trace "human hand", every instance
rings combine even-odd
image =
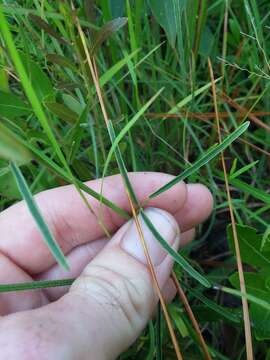
[[[25,204],[21,202],[0,213],[0,283],[9,283],[56,279],[66,277],[78,277],[70,289],[66,287],[0,294],[0,338],[1,358],[6,359],[59,359],[95,359],[100,360],[114,359],[134,342],[149,320],[158,301],[137,232],[132,220],[127,223],[107,207],[103,208],[105,225],[113,235],[111,240],[106,239],[94,216],[90,213],[73,186],[66,186],[45,191],[35,197],[41,211],[62,250],[66,254],[71,269],[68,274],[57,265],[42,238]],[[166,192],[147,202],[150,209],[146,210],[149,218],[169,244],[176,249],[190,241],[194,235],[194,227],[207,218],[212,210],[212,198],[210,193],[203,185],[179,183]],[[173,263],[172,258],[164,252],[147,228],[142,224],[144,235],[160,286],[166,299],[170,301],[174,294],[172,283],[168,281]],[[140,202],[148,198],[147,196],[172,179],[170,175],[158,173],[131,173],[129,177]],[[105,178],[103,192],[104,196],[125,210],[130,211],[129,203],[120,175]],[[101,180],[91,181],[87,184],[96,191],[100,190]],[[99,202],[89,196],[89,201],[94,210],[98,212]]]

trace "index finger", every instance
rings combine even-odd
[[[104,232],[98,223],[97,216],[100,209],[100,202],[86,194],[85,195],[95,214],[91,213],[72,184],[45,191],[35,196],[38,205],[44,218],[64,253],[66,254],[79,245],[83,244],[104,236]],[[43,240],[41,235],[24,202],[21,202],[0,213],[0,226],[1,234],[0,251],[6,255],[18,265],[33,274],[47,270],[55,261]],[[161,173],[143,172],[139,173],[130,173],[129,178],[140,203],[146,200],[150,194],[171,180],[173,176]],[[186,185],[182,182],[148,202],[147,206],[159,207],[173,214],[177,212],[184,205],[186,197]],[[103,191],[104,196],[121,208],[129,212],[130,208],[129,202],[120,174],[104,178]],[[106,206],[102,206],[102,220],[109,232],[114,232],[126,221]],[[87,185],[96,191],[100,193],[101,180],[88,181]]]

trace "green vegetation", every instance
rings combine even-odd
[[[269,3],[263,0],[147,0],[75,0],[76,17],[70,1],[27,0],[21,1],[3,1],[0,10],[0,210],[4,209],[24,197],[48,245],[58,262],[67,267],[65,258],[52,236],[36,205],[32,194],[67,183],[74,184],[85,202],[83,190],[126,218],[128,214],[105,198],[87,187],[83,181],[121,172],[133,204],[140,210],[151,231],[176,261],[175,272],[202,331],[203,336],[213,359],[246,359],[243,312],[229,206],[233,208],[247,291],[243,298],[248,298],[254,358],[270,360],[270,183],[269,179],[270,161],[270,108],[268,92],[270,76]],[[127,171],[160,171],[177,175],[175,179],[151,195],[152,198],[181,180],[205,183],[213,193],[215,205],[211,218],[197,230],[196,241],[177,253],[167,245],[143,212],[128,179]],[[161,309],[156,317],[133,346],[120,359],[177,359],[175,354]],[[201,344],[181,301],[177,298],[168,308],[184,359],[204,359]],[[63,280],[22,284],[0,285],[0,291],[24,290],[28,288],[59,286],[72,283],[72,279]],[[98,67],[100,92],[89,66],[95,62]],[[213,92],[217,95],[217,106],[222,140],[219,144],[218,128]],[[232,201],[228,198],[224,180],[228,177]],[[222,150],[227,170],[225,175],[220,160]],[[211,80],[208,58],[212,64],[215,81]],[[104,103],[106,114],[100,112],[100,102]]]

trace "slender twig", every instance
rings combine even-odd
[[[246,288],[243,268],[239,243],[234,214],[232,201],[227,174],[226,164],[223,153],[221,153],[221,158],[224,175],[226,190],[230,213],[232,228],[234,243],[236,254],[237,266],[238,270],[241,293],[246,295]],[[248,302],[246,296],[242,296],[242,302],[244,322],[245,335],[246,349],[247,360],[254,360],[253,351],[252,340],[250,319],[248,306]],[[213,99],[216,116],[217,129],[219,143],[222,143],[220,124],[218,115],[218,111],[216,91],[212,66],[210,58],[208,61],[209,70],[212,84]]]
[[[188,111],[180,113],[182,112],[176,114],[162,113],[148,113],[145,115],[147,118],[154,119],[182,119],[180,118],[190,119],[194,118],[195,119],[202,120],[215,119],[215,113],[213,112],[202,113],[200,112],[193,112]],[[246,115],[253,116],[269,116],[270,112],[264,111],[258,111],[250,112],[249,110],[242,108],[242,110],[240,110],[232,114],[237,118],[242,118],[248,116]],[[218,112],[219,118],[229,118],[230,114],[227,112]]]
[[[270,132],[270,127],[262,121],[256,116],[252,112],[251,110],[248,110],[242,106],[237,103],[226,94],[223,92],[221,96],[227,103],[237,110],[242,112],[246,112],[245,117],[249,118],[253,123],[260,127],[264,129],[268,132]]]
[[[263,149],[251,143],[246,140],[239,137],[235,141],[240,142],[245,144],[251,147],[255,150],[262,153],[267,156],[270,157],[270,153]],[[177,119],[181,119],[181,114],[165,114],[161,113],[160,115],[158,114],[151,114],[150,112],[149,116],[155,118],[159,118],[159,117],[163,119],[170,118]],[[204,118],[203,114],[201,115],[197,115],[193,116],[197,118],[214,127],[217,127],[216,124],[211,123],[208,119],[212,119],[212,114],[211,116],[209,115],[213,113],[207,113],[205,114],[206,116]],[[253,112],[249,114],[252,114],[258,116],[270,115],[270,113],[264,112],[259,112],[259,114],[254,112]],[[222,129],[221,130],[224,134],[229,134],[228,130]],[[225,113],[219,113],[219,118],[224,118],[226,117],[222,115]],[[244,114],[243,112],[243,117],[246,117],[247,112],[245,112]],[[196,114],[198,113],[187,113],[187,117],[190,114]]]
[[[203,337],[202,333],[201,333],[199,325],[189,304],[188,300],[176,276],[175,271],[174,273],[173,271],[171,276],[175,286],[178,294],[191,321],[195,330],[200,343],[206,360],[212,360],[211,356],[208,350],[208,348]]]
[[[177,359],[182,360],[183,358],[181,354],[179,346],[173,327],[168,311],[166,305],[165,301],[160,289],[155,271],[147,246],[137,214],[135,208],[128,192],[127,189],[126,189],[130,204],[132,212],[133,217],[139,234],[140,239],[148,265],[149,270],[151,274],[153,280],[153,284],[159,298],[160,302],[164,315],[168,328],[172,341],[177,357]]]

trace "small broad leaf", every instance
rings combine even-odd
[[[263,308],[259,305],[255,303],[251,303],[250,308],[250,312],[253,326],[255,329],[255,335],[258,340],[266,340],[270,339],[270,311]],[[265,279],[265,275],[260,273],[244,273],[246,289],[247,293],[267,302],[269,301],[270,295],[270,290],[266,288]],[[239,290],[240,288],[239,281],[239,277],[238,273],[234,273],[229,279],[232,285]]]
[[[63,104],[62,104],[55,102],[45,102],[45,104],[49,111],[62,120],[69,123],[73,124],[77,121],[78,117],[78,115]]]
[[[107,23],[100,29],[96,35],[96,36],[93,41],[93,44],[91,48],[91,52],[92,54],[96,52],[96,51],[106,39],[108,39],[111,35],[117,31],[127,23],[127,18],[123,17],[121,17],[113,20]]]
[[[12,120],[17,117],[24,116],[30,114],[31,110],[29,107],[29,105],[24,103],[20,98],[13,94],[0,91],[0,115],[9,119]]]
[[[17,183],[20,192],[25,201],[32,216],[36,223],[46,243],[52,254],[60,266],[61,265],[65,270],[69,270],[69,266],[63,253],[61,249],[54,238],[54,237],[50,231],[48,226],[43,218],[39,209],[21,172],[19,168],[15,163],[11,162],[11,170]]]
[[[270,251],[262,252],[261,250],[262,238],[263,236],[257,234],[255,229],[248,226],[237,225],[236,230],[237,228],[237,234],[240,248],[241,258],[243,262],[248,264],[256,268],[262,268],[269,269],[270,265]],[[230,250],[235,253],[233,238],[232,229],[230,224],[227,229],[228,238]]]
[[[189,332],[189,331],[184,321],[182,312],[178,305],[172,304],[170,304],[168,309],[172,319],[173,319],[174,322],[176,327],[183,338],[184,338],[190,335]]]
[[[262,238],[261,249],[262,252],[270,252],[270,225],[269,225],[264,233]]]
[[[7,160],[15,162],[19,164],[23,164],[28,162],[32,160],[32,155],[30,151],[23,145],[18,141],[14,135],[11,130],[8,129],[5,125],[0,122],[0,157]]]
[[[57,54],[50,53],[49,55],[48,53],[46,57],[48,61],[54,64],[59,65],[59,66],[68,68],[77,73],[78,70],[74,64],[70,62],[67,58],[61,55]]]
[[[45,98],[52,97],[54,94],[54,90],[50,80],[46,73],[41,69],[40,65],[36,62],[30,59],[30,57],[24,53],[20,52],[19,51],[20,58],[24,66],[26,72],[33,88],[36,94],[36,95],[39,99],[41,101]]]
[[[21,200],[22,198],[17,186],[16,182],[11,172],[10,171],[9,167],[7,167],[8,171],[7,173],[0,174],[0,194],[1,198],[6,198],[10,200]],[[0,170],[3,171],[1,170],[5,170],[5,168]]]
[[[149,198],[153,198],[157,196],[170,188],[179,182],[185,179],[191,175],[214,158],[223,151],[235,140],[244,132],[246,131],[249,125],[249,122],[245,122],[223,140],[221,144],[215,145],[206,151],[194,164],[190,166],[179,175],[177,176],[171,181],[150,195]]]

